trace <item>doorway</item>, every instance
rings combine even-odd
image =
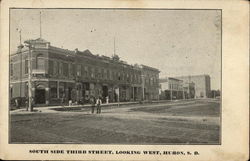
[[[106,98],[108,95],[108,87],[106,86],[102,86],[103,93],[102,94],[103,101],[106,102]]]
[[[35,92],[35,103],[38,104],[45,104],[45,89],[36,89]]]

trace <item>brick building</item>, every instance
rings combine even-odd
[[[19,97],[27,99],[28,95],[29,53],[31,56],[31,79],[32,95],[35,104],[45,104],[49,105],[54,104],[59,104],[62,97],[66,98],[66,101],[81,102],[79,101],[87,102],[91,96],[102,97],[104,102],[108,96],[109,102],[128,101],[137,101],[142,100],[144,94],[146,95],[145,99],[158,99],[158,88],[159,70],[146,66],[130,65],[125,62],[120,60],[118,56],[114,55],[112,58],[104,56],[94,55],[88,50],[82,51],[77,50],[73,51],[55,47],[50,45],[50,43],[40,38],[39,39],[26,41],[26,44],[30,44],[30,48],[25,47],[23,48],[19,47],[18,51],[10,55],[10,97],[13,98]],[[145,72],[146,77],[142,76]],[[143,87],[145,89],[143,95]]]
[[[142,82],[144,94],[143,96],[145,100],[158,100],[159,98],[159,75],[160,71],[158,69],[150,67],[145,65],[141,65],[142,77]]]

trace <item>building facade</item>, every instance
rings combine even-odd
[[[160,99],[163,100],[168,100],[183,99],[187,99],[194,98],[195,94],[195,84],[193,83],[187,83],[182,80],[170,77],[166,78],[160,79]]]
[[[194,83],[195,85],[195,98],[209,98],[211,94],[211,89],[210,76],[208,75],[193,75],[189,76],[185,76],[175,77],[175,78],[182,80],[186,83]]]
[[[29,88],[28,84],[29,80],[29,60],[31,63],[31,75],[30,79],[31,83],[32,95],[35,104],[47,104],[45,105],[59,104],[63,97],[67,103],[70,99],[73,102],[87,102],[91,96],[102,98],[104,102],[109,98],[109,102],[138,101],[144,99],[157,99],[158,95],[155,91],[159,89],[153,89],[153,87],[157,87],[157,83],[159,78],[159,70],[153,68],[149,70],[143,66],[134,65],[130,65],[125,62],[120,60],[118,56],[114,55],[112,58],[104,56],[94,55],[88,50],[80,51],[77,49],[74,51],[55,47],[50,45],[50,43],[40,38],[39,39],[26,41],[30,46],[29,48],[25,47],[20,49],[15,53],[10,56],[10,97],[14,98],[18,97],[23,98],[27,98]],[[146,89],[150,96],[144,98],[143,87]],[[142,77],[143,73],[151,73],[148,78]],[[146,83],[148,79],[153,79],[153,85],[150,81],[149,84]],[[151,94],[155,94],[152,97]]]
[[[160,94],[160,99],[165,100],[171,100],[180,99],[184,99],[185,93],[183,86],[183,81],[175,78],[167,77],[169,78],[160,79],[160,85],[161,89]]]
[[[141,72],[143,93],[143,100],[159,100],[159,75],[160,71],[158,69],[150,67],[145,65],[141,65],[140,68],[141,68]]]

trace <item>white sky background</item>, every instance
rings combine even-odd
[[[221,73],[221,12],[218,10],[141,10],[108,10],[86,9],[11,9],[10,29],[11,35],[10,44],[11,52],[15,51],[19,43],[19,34],[16,28],[22,29],[22,40],[33,39],[39,38],[40,29],[39,25],[40,19],[39,12],[42,11],[42,38],[50,42],[52,46],[61,47],[71,50],[77,48],[82,51],[88,49],[94,54],[110,56],[114,53],[114,36],[116,40],[116,52],[122,59],[130,64],[142,64],[158,68],[161,72],[159,77],[188,75],[209,74],[211,78],[211,89],[220,89]]]

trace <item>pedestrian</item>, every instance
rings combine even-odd
[[[97,111],[97,115],[99,113],[100,115],[101,111],[101,106],[102,102],[100,97],[98,97],[98,99],[96,101]]]
[[[19,109],[20,107],[18,98],[15,99],[16,108]]]
[[[109,96],[106,96],[106,104],[109,104]]]
[[[27,96],[25,99],[26,110],[28,111],[29,105],[29,100]]]

